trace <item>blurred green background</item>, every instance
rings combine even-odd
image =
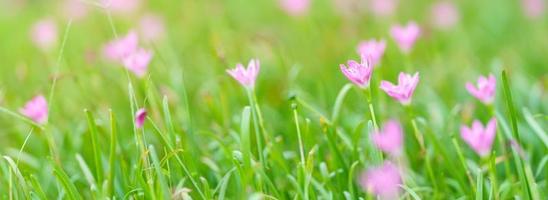
[[[297,152],[297,142],[291,109],[291,97],[296,97],[326,116],[330,116],[337,94],[348,81],[340,72],[339,65],[350,59],[359,59],[355,49],[360,41],[374,38],[387,40],[386,52],[379,67],[374,70],[372,85],[378,116],[381,122],[389,118],[406,119],[405,109],[377,88],[380,80],[395,81],[399,72],[420,72],[421,79],[413,100],[414,109],[424,120],[424,124],[447,146],[451,145],[450,137],[458,132],[460,122],[468,124],[473,119],[487,120],[490,116],[487,109],[468,94],[464,87],[465,82],[474,82],[479,75],[495,74],[500,88],[500,74],[503,69],[508,71],[516,106],[520,113],[524,107],[531,112],[543,130],[547,129],[548,93],[548,19],[546,14],[533,19],[526,17],[519,0],[465,0],[453,1],[460,13],[460,22],[448,30],[439,30],[432,26],[431,6],[437,1],[426,0],[400,1],[392,16],[374,16],[366,2],[347,0],[351,6],[337,6],[337,0],[312,0],[309,12],[302,16],[291,16],[284,12],[275,0],[165,0],[143,1],[135,10],[125,13],[108,12],[93,0],[80,1],[88,8],[85,17],[72,20],[68,29],[69,18],[62,6],[65,1],[25,0],[0,0],[0,106],[16,112],[28,100],[39,93],[49,97],[54,79],[56,83],[50,109],[50,122],[46,133],[34,130],[20,158],[20,167],[25,174],[35,174],[47,194],[55,194],[56,186],[50,176],[49,152],[44,134],[51,134],[55,139],[63,167],[88,198],[89,192],[73,155],[79,152],[92,166],[93,153],[89,143],[88,128],[84,108],[95,113],[106,162],[109,140],[109,108],[117,117],[120,164],[120,171],[134,163],[136,158],[128,93],[128,80],[135,87],[138,103],[149,110],[150,117],[163,127],[162,96],[167,96],[173,120],[183,148],[189,148],[195,161],[188,165],[214,187],[222,174],[232,168],[231,155],[238,142],[233,133],[239,129],[241,109],[247,105],[245,91],[224,71],[240,62],[246,64],[252,57],[261,60],[261,72],[257,81],[257,96],[263,112],[267,128],[283,151]],[[154,14],[163,18],[166,32],[163,38],[143,45],[155,53],[146,78],[140,79],[126,72],[121,65],[106,61],[100,52],[107,42],[138,28],[139,21],[145,14]],[[0,154],[16,157],[31,127],[9,115],[0,114]],[[351,90],[342,108],[340,126],[341,135],[352,132],[366,114],[367,104],[359,92]],[[56,47],[46,51],[36,48],[30,40],[31,26],[43,17],[53,19],[58,27],[58,39]],[[390,26],[405,23],[415,20],[423,30],[410,55],[402,54],[389,34]],[[310,120],[310,129],[304,137],[307,150],[318,144],[320,154],[318,163],[325,159],[329,162],[329,153],[319,125],[319,116],[313,111],[303,108],[299,111],[302,118]],[[519,121],[523,144],[534,170],[546,155],[547,149],[520,114]],[[291,165],[278,160],[273,164],[286,170],[271,172],[281,191],[287,190],[286,198],[291,196],[291,186],[285,179],[284,173],[291,170]],[[151,128],[145,131],[148,143],[156,145],[163,156],[161,140]],[[495,102],[496,110],[506,117],[506,106],[501,88]],[[444,176],[451,167],[447,160],[434,158],[432,162],[441,163],[438,175]],[[424,174],[422,162],[411,160],[411,167],[418,174]],[[0,189],[1,197],[6,199],[8,179],[2,178]],[[184,175],[176,173],[168,179],[175,184]],[[545,172],[538,180],[542,188],[547,189]],[[460,196],[459,192],[449,193],[440,198],[455,198]],[[117,191],[120,196],[131,187],[120,186]],[[412,141],[407,152],[419,148]],[[463,146],[469,158],[475,155]],[[410,139],[411,128],[404,123]],[[3,177],[8,173],[3,165]]]

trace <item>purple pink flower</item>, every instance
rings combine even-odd
[[[376,131],[371,135],[373,143],[381,150],[394,156],[397,156],[401,154],[403,142],[403,131],[401,126],[398,121],[394,120],[390,120],[385,123],[381,131]]]
[[[47,122],[48,118],[48,105],[46,100],[44,96],[42,95],[38,95],[26,103],[24,107],[20,109],[20,112],[25,116],[40,124],[44,124]]]
[[[88,14],[89,10],[88,6],[84,3],[79,0],[64,0],[63,8],[63,12],[65,16],[72,19],[77,20],[83,19]]]
[[[467,127],[466,125],[462,125],[460,131],[462,139],[479,155],[483,157],[487,156],[491,151],[492,145],[495,137],[496,131],[496,119],[492,117],[485,127],[482,124],[479,120],[474,120],[471,127]]]
[[[359,182],[363,189],[378,196],[381,199],[396,199],[399,195],[400,190],[400,186],[402,183],[402,179],[398,167],[390,162],[386,162],[381,166],[375,167],[368,170],[359,177]]]
[[[144,124],[145,120],[147,116],[147,113],[145,109],[144,108],[140,108],[135,114],[135,124],[136,128],[142,128]]]
[[[388,95],[397,100],[404,105],[409,105],[411,102],[413,94],[417,85],[419,81],[419,73],[417,72],[412,76],[406,73],[400,72],[398,80],[398,85],[395,85],[390,82],[386,81],[381,81],[380,88],[385,91]]]
[[[341,64],[340,65],[340,69],[345,76],[352,82],[358,86],[363,89],[365,89],[369,88],[371,76],[372,75],[373,67],[371,63],[371,59],[370,58],[365,56],[366,55],[362,55],[361,57],[361,61],[359,64],[358,62],[353,60],[348,60],[347,65]]]
[[[125,67],[139,77],[143,77],[146,73],[149,64],[152,58],[152,54],[151,52],[144,49],[138,49],[138,50],[129,55],[123,59],[123,63]]]
[[[310,0],[280,0],[280,4],[281,8],[289,14],[295,16],[299,16],[304,15],[307,13],[310,6]]]
[[[446,30],[451,28],[455,26],[458,22],[460,18],[459,12],[457,8],[452,1],[442,1],[437,3],[436,3],[432,6],[431,11],[431,21],[434,26],[435,27],[439,29]]]
[[[101,0],[100,3],[106,8],[110,10],[115,13],[124,15],[125,14],[129,14],[135,12],[141,5],[141,0]]]
[[[130,55],[137,50],[138,46],[138,34],[132,31],[122,38],[116,39],[108,43],[107,44],[104,48],[104,53],[106,57],[112,60],[116,61],[120,61],[124,59],[126,57]]]
[[[391,31],[391,35],[398,45],[401,50],[405,53],[409,53],[414,44],[420,35],[421,30],[420,29],[420,28],[414,21],[410,22],[405,26],[397,25],[392,26]]]
[[[242,85],[247,88],[251,88],[250,89],[254,88],[255,84],[256,77],[257,77],[260,70],[260,64],[259,60],[255,59],[251,59],[247,67],[247,69],[240,63],[238,63],[234,69],[228,69],[226,70],[229,75],[230,75]]]
[[[469,93],[478,99],[483,103],[488,105],[492,103],[494,101],[496,89],[496,78],[491,73],[488,77],[480,76],[478,79],[477,84],[476,86],[469,82],[465,84],[465,86]]]
[[[373,14],[377,16],[389,16],[393,14],[396,9],[398,2],[398,0],[371,0],[370,3],[370,7]]]
[[[58,37],[57,26],[55,22],[51,19],[42,19],[38,21],[32,26],[30,34],[32,42],[39,48],[43,50],[48,50],[52,48],[56,45]]]
[[[146,73],[149,64],[152,58],[152,52],[139,47],[139,40],[137,34],[131,30],[125,37],[111,41],[105,46],[104,51],[105,56],[113,61],[117,61],[123,64],[125,68],[129,70],[139,77],[143,77]]]
[[[165,31],[165,27],[163,19],[159,15],[148,14],[141,18],[140,23],[139,31],[144,40],[149,41],[155,41],[160,39],[164,37]]]
[[[521,2],[523,10],[526,16],[530,18],[537,18],[543,15],[545,8],[545,4],[544,0],[522,0]]]
[[[366,55],[371,57],[371,61],[373,66],[377,66],[379,63],[381,59],[384,54],[386,46],[386,41],[383,39],[379,40],[371,39],[372,40],[364,41],[360,42],[358,46],[357,50],[360,55]]]

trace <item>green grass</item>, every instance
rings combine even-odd
[[[95,6],[93,1],[85,0],[90,9],[86,19],[69,20],[58,11],[59,2],[29,2],[19,7],[4,2],[0,3],[0,143],[0,199],[180,199],[186,194],[196,199],[376,199],[359,184],[359,175],[365,170],[392,158],[374,147],[369,135],[390,119],[397,119],[402,124],[405,136],[403,155],[395,161],[403,167],[403,184],[399,186],[401,199],[546,199],[548,195],[548,135],[548,82],[546,53],[548,49],[548,18],[530,19],[524,17],[518,1],[476,0],[455,1],[461,12],[460,24],[448,31],[435,30],[430,24],[429,7],[433,0],[401,1],[396,15],[383,18],[361,11],[340,14],[330,0],[314,0],[309,15],[293,18],[279,9],[275,1],[214,0],[194,1],[149,1],[133,14],[122,16]],[[163,39],[141,45],[155,53],[145,78],[138,78],[118,64],[106,61],[100,53],[105,43],[138,27],[140,16],[151,11],[164,17],[167,30]],[[354,50],[359,41],[372,38],[385,38],[387,49],[379,67],[374,70],[370,90],[364,91],[352,85],[339,70],[339,64],[358,57]],[[481,159],[460,137],[460,126],[476,119],[486,123],[491,117],[497,117],[497,136],[491,157]],[[421,79],[409,107],[402,106],[378,88],[381,80],[394,81],[400,71],[420,73]],[[29,29],[36,20],[50,16],[58,25],[58,42],[54,49],[47,51],[38,50],[29,39]],[[402,54],[389,34],[390,25],[416,20],[423,29],[423,34],[409,55]],[[466,91],[464,84],[490,72],[497,77],[497,97],[492,107],[484,106]],[[246,63],[253,58],[261,60],[261,71],[254,90],[244,89],[224,71],[239,62]],[[36,94],[44,94],[48,99],[49,119],[46,124],[39,124],[21,115],[18,110]],[[148,116],[142,129],[134,127],[135,110],[147,108]]]

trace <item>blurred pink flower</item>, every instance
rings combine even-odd
[[[249,89],[251,89],[254,87],[256,78],[257,77],[260,70],[260,64],[259,60],[255,59],[251,59],[247,67],[247,69],[240,63],[238,63],[234,69],[228,69],[226,70],[229,75],[230,75],[236,80],[243,86]]]
[[[388,120],[384,125],[381,131],[376,131],[371,135],[373,143],[381,150],[394,156],[397,156],[401,154],[403,142],[403,131],[401,126],[398,121],[394,120]]]
[[[398,6],[398,1],[396,0],[371,0],[370,3],[370,7],[373,14],[377,16],[389,16],[393,14],[396,10],[397,4]]]
[[[420,32],[421,32],[420,28],[414,21],[410,22],[405,26],[396,25],[392,26],[391,31],[391,35],[398,45],[401,50],[405,53],[409,53],[415,42],[418,38],[420,36]]]
[[[139,77],[143,77],[146,73],[149,64],[152,58],[152,52],[148,51],[144,49],[138,49],[138,50],[129,55],[123,59],[123,63],[125,67]]]
[[[100,0],[101,4],[106,8],[110,10],[115,13],[122,14],[127,14],[135,12],[141,5],[141,0]]]
[[[136,33],[132,31],[122,38],[118,39],[116,39],[106,44],[103,51],[106,57],[111,60],[120,61],[131,54],[137,50],[138,46],[138,37]]]
[[[483,103],[487,105],[491,104],[494,101],[496,89],[496,80],[494,76],[495,75],[490,74],[489,77],[480,76],[478,79],[477,83],[477,87],[472,84],[473,83],[467,82],[465,86],[469,93],[478,99]]]
[[[521,2],[525,15],[530,18],[537,18],[543,15],[544,13],[545,8],[545,4],[544,0],[522,0]]]
[[[496,132],[496,118],[492,117],[486,126],[484,128],[480,121],[475,120],[470,128],[465,125],[462,125],[460,130],[462,139],[478,154],[483,157],[488,156],[489,152],[490,153],[495,136]]]
[[[165,27],[163,19],[160,16],[156,15],[149,14],[144,16],[143,16],[140,21],[139,31],[144,40],[149,41],[154,41],[159,40],[164,37],[165,31]]]
[[[44,96],[42,95],[38,95],[26,103],[24,107],[20,109],[20,112],[25,116],[40,124],[44,124],[47,122],[48,118],[48,105],[46,100]]]
[[[135,124],[136,128],[142,128],[146,119],[147,115],[145,108],[140,108],[135,114]]]
[[[397,100],[404,105],[410,105],[412,98],[412,96],[419,81],[419,74],[417,71],[412,77],[410,74],[406,74],[402,72],[400,72],[398,80],[398,85],[395,85],[387,81],[381,81],[380,88],[386,92],[390,96]]]
[[[89,10],[86,4],[79,0],[65,0],[62,6],[63,12],[65,16],[74,20],[79,20],[83,18],[87,15]]]
[[[460,18],[460,15],[458,9],[453,2],[449,1],[442,1],[435,3],[431,8],[431,16],[430,16],[432,24],[437,28],[444,30],[447,30],[455,26],[458,22]]]
[[[281,8],[290,15],[296,16],[300,16],[304,15],[308,12],[310,5],[310,0],[279,0]]]
[[[57,42],[58,38],[57,26],[55,22],[51,19],[47,18],[46,19],[42,19],[38,21],[32,26],[30,34],[31,36],[32,42],[39,48],[43,50],[49,50],[55,46]]]
[[[378,199],[395,199],[399,196],[400,190],[400,186],[402,183],[402,179],[398,167],[390,162],[386,162],[381,166],[375,167],[368,170],[359,177],[359,182],[363,189],[369,192],[374,194],[380,198]]]
[[[383,39],[379,40],[371,39],[372,40],[364,41],[360,42],[358,46],[357,50],[360,55],[363,55],[370,56],[372,65],[376,67],[379,63],[384,53],[386,46],[386,41]]]
[[[350,60],[348,61],[346,67],[344,64],[340,64],[340,69],[345,76],[352,82],[358,86],[363,89],[365,89],[369,88],[371,76],[372,74],[373,68],[370,57],[366,57],[366,55],[362,55],[361,58],[361,63],[356,62],[358,61]]]

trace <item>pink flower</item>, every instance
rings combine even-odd
[[[362,54],[361,63],[359,63],[353,60],[348,61],[346,67],[344,64],[340,64],[340,69],[345,76],[352,82],[358,86],[363,89],[365,89],[369,88],[371,76],[372,75],[373,67],[371,64],[371,59],[365,57],[367,56],[363,55]]]
[[[396,25],[392,26],[391,31],[391,35],[393,38],[397,43],[400,49],[405,53],[409,53],[415,42],[418,38],[420,35],[420,31],[421,33],[420,27],[414,22],[409,22],[405,27],[398,25]]]
[[[461,126],[461,136],[464,141],[478,154],[483,157],[486,156],[490,153],[493,142],[495,137],[496,131],[496,119],[492,117],[486,126],[484,128],[480,121],[475,120],[470,128],[464,125]]]
[[[412,77],[410,74],[406,74],[402,72],[400,72],[398,80],[398,85],[395,85],[387,81],[381,81],[380,88],[386,92],[390,96],[397,100],[404,105],[410,105],[414,91],[419,81],[419,74],[417,71]]]
[[[141,35],[144,39],[144,40],[151,41],[155,41],[160,39],[164,36],[165,32],[165,27],[163,19],[161,17],[156,15],[148,14],[141,18],[140,23],[140,27],[139,27]]]
[[[119,39],[116,39],[108,43],[107,44],[104,48],[104,53],[107,58],[116,61],[121,61],[126,57],[132,54],[137,50],[138,46],[138,37],[136,33],[132,31],[133,32],[129,32],[126,36]]]
[[[101,4],[106,8],[114,12],[114,13],[123,14],[127,14],[135,12],[139,8],[141,4],[141,0],[100,0]]]
[[[147,116],[147,113],[145,109],[144,108],[140,108],[135,114],[135,126],[138,128],[142,128]]]
[[[48,118],[48,105],[46,100],[44,96],[40,95],[38,95],[26,103],[24,107],[20,109],[20,112],[25,116],[40,124],[44,124],[47,122]]]
[[[138,49],[138,50],[124,58],[123,63],[126,68],[131,71],[139,77],[143,77],[146,73],[149,64],[152,58],[152,54],[151,52],[144,49]]]
[[[452,1],[442,1],[437,3],[436,3],[432,6],[431,11],[431,21],[434,26],[435,27],[440,29],[445,30],[449,29],[455,26],[458,22],[460,17],[459,12],[457,8]]]
[[[62,8],[64,13],[66,17],[76,20],[79,20],[85,17],[88,13],[88,7],[84,3],[79,0],[65,0]]]
[[[397,156],[401,153],[403,142],[403,132],[402,128],[399,123],[395,120],[389,120],[384,126],[381,131],[377,131],[370,136],[372,136],[372,140],[376,146],[378,148],[383,151],[392,155]]]
[[[247,88],[253,88],[255,84],[256,77],[257,77],[260,70],[260,65],[259,60],[253,59],[248,63],[247,69],[240,63],[238,63],[234,69],[228,69],[226,70],[229,75],[230,75],[235,79],[242,85]]]
[[[521,2],[525,15],[530,18],[537,18],[543,15],[545,7],[545,4],[543,0],[522,0]]]
[[[483,103],[487,105],[491,104],[494,101],[496,88],[496,80],[495,78],[491,73],[488,78],[483,76],[480,76],[477,82],[477,87],[476,87],[471,83],[470,82],[466,83],[466,88],[469,92],[472,95],[478,99]]]
[[[368,170],[360,176],[359,181],[363,189],[380,197],[379,199],[396,199],[399,195],[400,190],[400,186],[402,183],[402,179],[399,170],[395,165],[390,162],[386,162],[381,166],[372,168]]]
[[[295,16],[301,16],[306,14],[307,13],[310,6],[310,0],[280,0],[280,4],[281,8],[289,14]]]
[[[389,16],[393,14],[396,9],[398,2],[397,0],[371,0],[370,3],[370,8],[374,15],[379,16]]]
[[[51,19],[43,19],[38,21],[33,25],[30,33],[32,41],[37,47],[43,50],[49,50],[55,46],[57,42],[58,37],[57,26],[55,22]]]
[[[371,61],[373,66],[377,66],[379,63],[384,53],[386,47],[386,43],[384,39],[378,41],[374,39],[372,39],[368,41],[363,41],[359,43],[357,50],[360,55],[364,55],[369,56],[371,57]]]

